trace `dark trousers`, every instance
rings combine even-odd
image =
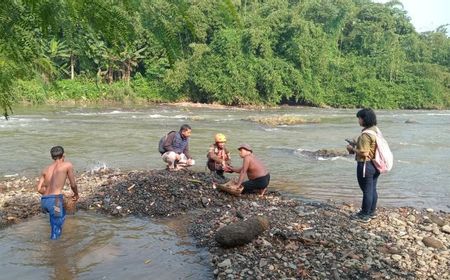
[[[359,186],[363,193],[363,197],[361,209],[361,214],[368,215],[375,213],[378,198],[377,189],[376,191],[377,180],[380,174],[378,170],[376,169],[371,161],[364,162],[357,162],[357,178]],[[365,166],[365,173],[364,170],[364,164]]]

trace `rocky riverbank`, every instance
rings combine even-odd
[[[350,204],[307,202],[288,199],[276,192],[270,192],[264,199],[251,195],[237,198],[215,190],[209,174],[186,171],[172,172],[161,170],[125,172],[110,170],[101,170],[97,172],[78,174],[77,179],[81,195],[77,209],[98,211],[107,215],[122,216],[130,215],[160,217],[190,214],[192,221],[189,230],[200,246],[206,246],[210,252],[212,269],[218,279],[450,279],[450,214],[429,209],[397,208],[378,208],[378,217],[365,225],[348,218],[356,209]],[[0,226],[16,223],[40,212],[39,196],[35,191],[35,179],[15,178],[0,182]],[[269,219],[269,228],[253,241],[245,245],[228,249],[220,247],[215,240],[215,234],[223,226],[253,217],[261,214]]]

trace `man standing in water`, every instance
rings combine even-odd
[[[44,169],[40,177],[37,187],[37,191],[42,194],[41,201],[41,206],[44,212],[49,213],[50,217],[51,233],[50,239],[59,239],[61,235],[63,226],[65,219],[65,210],[63,206],[63,196],[62,191],[66,181],[69,177],[70,186],[74,194],[72,198],[75,202],[79,199],[77,186],[75,180],[73,166],[71,162],[65,162],[64,149],[60,146],[56,146],[51,148],[50,152],[51,156],[54,161],[51,165]]]

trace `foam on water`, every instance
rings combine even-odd
[[[100,171],[98,170],[108,169],[108,165],[104,162],[98,162],[93,165],[88,167],[88,171],[92,173],[95,172]]]
[[[424,146],[424,145],[413,143],[404,142],[400,142],[399,145],[408,146]]]

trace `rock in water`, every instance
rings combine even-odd
[[[215,240],[223,247],[233,247],[242,245],[246,244],[250,242],[263,232],[269,228],[269,222],[267,218],[262,216],[257,216],[244,221],[239,221],[235,223],[225,226],[218,230],[215,236]]]

